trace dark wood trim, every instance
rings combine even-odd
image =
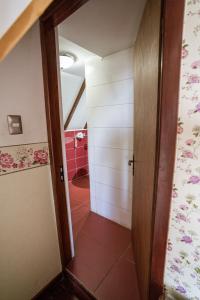
[[[64,273],[66,278],[69,280],[69,283],[72,289],[77,296],[78,297],[81,299],[86,300],[97,300],[97,299],[91,292],[87,290],[83,284],[81,284],[81,282],[67,269],[65,269]]]
[[[57,50],[58,48],[56,36],[56,25],[62,21],[87,1],[85,0],[70,0],[66,1],[60,0],[56,0],[40,19],[41,48],[42,52],[44,86],[48,135],[48,139],[50,154],[50,160],[53,189],[55,206],[56,218],[62,267],[64,268],[70,260],[72,256],[71,251],[70,233],[69,228],[67,208],[66,195],[64,182],[61,181],[60,176],[60,169],[63,165],[62,140],[62,136],[63,132],[61,127],[60,116],[60,96],[59,92],[60,90],[58,72],[58,55]]]
[[[50,154],[50,161],[55,205],[56,217],[58,233],[61,258],[62,265],[65,266],[71,257],[70,238],[69,231],[69,227],[67,215],[67,209],[65,187],[64,183],[60,179],[60,168],[63,164],[61,132],[59,100],[58,80],[57,71],[57,63],[56,56],[57,58],[56,45],[55,32],[54,27],[47,27],[42,22],[40,27],[41,31],[41,44],[42,48],[43,70],[45,94],[46,110],[47,123],[48,133],[48,138]],[[51,48],[51,51],[48,50]]]
[[[160,108],[159,115],[157,153],[157,160],[155,188],[154,227],[152,251],[150,293],[150,299],[155,300],[163,293],[163,282],[168,231],[173,180],[176,144],[177,129],[178,107],[180,72],[182,45],[182,37],[184,13],[184,0],[165,0],[164,2],[161,25],[162,36],[161,37],[161,70],[159,96]]]
[[[73,116],[76,109],[83,94],[85,90],[86,85],[85,78],[81,86],[78,94],[71,109],[66,121],[64,125],[64,130],[66,130]]]
[[[44,296],[46,300],[45,294],[46,295],[51,295],[53,290],[54,290],[54,287],[58,286],[60,282],[61,282],[65,279],[67,286],[73,294],[77,296],[79,299],[86,300],[97,300],[97,298],[81,284],[73,274],[71,274],[67,269],[60,273],[54,278],[41,290],[32,298],[32,300],[43,299]]]
[[[64,276],[62,272],[60,273],[56,276],[44,287],[32,298],[32,300],[36,300],[41,296],[47,291],[53,288],[63,277]]]
[[[52,23],[52,24],[54,27],[58,25],[62,22],[73,13],[77,10],[89,0],[55,0],[49,7],[46,11],[41,18],[42,22],[45,22],[51,19]]]

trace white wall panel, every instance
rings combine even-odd
[[[112,187],[114,187],[126,190],[131,190],[132,178],[132,176],[131,172],[123,171],[118,170],[102,166],[94,165],[93,164],[93,168],[95,168],[95,181],[101,183],[109,185]]]
[[[122,209],[118,208],[114,205],[108,204],[110,203],[104,202],[96,201],[97,208],[97,212],[101,215],[124,226],[130,228],[131,228],[131,214],[129,211]]]
[[[130,79],[133,77],[133,50],[134,49],[130,48],[113,54],[101,59],[101,58],[97,59],[93,59],[86,64],[86,69],[87,83],[89,87],[102,84],[115,82],[116,81]]]
[[[133,68],[132,61],[133,49],[127,49],[104,58],[105,59],[93,59],[86,64],[86,85],[87,105],[89,112],[88,128],[89,142],[89,162],[91,186],[91,210],[124,226],[131,228],[131,216],[132,198],[131,194],[132,188],[132,168],[128,166],[128,160],[132,159],[133,153],[133,74],[132,70]]]
[[[132,158],[132,152],[131,152],[128,150],[111,148],[97,147],[95,147],[95,163],[96,165],[100,165],[119,170],[129,171],[131,169],[130,168],[127,163],[128,160]]]
[[[90,137],[93,142],[94,146],[99,147],[107,147],[125,149],[133,149],[133,128],[89,128],[89,135]]]
[[[131,79],[123,80],[111,83],[89,87],[88,86],[87,93],[87,105],[92,107],[99,106],[112,105],[128,103],[133,103],[133,82],[132,77]]]
[[[96,193],[96,199],[101,202],[105,202],[105,201],[117,207],[130,211],[131,209],[131,197],[132,197],[131,193],[127,190],[116,188],[112,187],[108,185],[96,182],[96,187],[95,185]]]
[[[125,104],[123,105],[117,105],[100,107],[96,107],[93,112],[88,122],[88,126],[91,127],[111,127],[109,128],[116,127],[120,128],[123,127],[133,127],[133,104]]]

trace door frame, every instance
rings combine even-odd
[[[159,298],[163,293],[164,284],[163,280],[164,272],[169,220],[174,167],[178,111],[179,82],[182,42],[183,19],[184,13],[184,0],[161,0],[162,4],[161,21],[160,48],[160,68],[158,92],[157,140],[156,151],[156,161],[154,183],[154,191],[153,228],[150,266],[151,270],[149,286],[149,291],[150,299],[154,300]],[[60,169],[63,165],[62,140],[62,136],[60,120],[60,110],[59,106],[60,100],[60,85],[58,73],[58,47],[56,37],[56,27],[74,12],[89,0],[55,0],[45,12],[40,19],[40,28],[43,72],[45,99],[46,112],[50,160],[57,225],[62,267],[64,271],[72,256],[69,222],[68,218],[65,185],[60,179]]]
[[[164,293],[164,278],[165,262],[167,246],[169,221],[170,217],[171,200],[176,149],[179,91],[180,75],[182,48],[182,40],[185,4],[185,0],[166,0],[161,4],[163,5],[161,19],[160,54],[160,75],[158,91],[158,104],[157,133],[156,156],[156,169],[154,183],[154,219],[152,239],[152,244],[150,284],[150,300],[158,299],[161,294]]]

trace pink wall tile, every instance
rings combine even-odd
[[[65,137],[74,137],[74,131],[65,131],[64,134]]]
[[[77,157],[88,156],[87,149],[84,148],[86,147],[80,147],[76,149],[76,159]]]
[[[87,156],[84,157],[76,158],[76,162],[77,168],[80,168],[86,166],[88,164],[88,160]]]
[[[66,150],[69,149],[73,149],[75,145],[74,139],[72,137],[68,137],[66,138],[65,139],[65,146]]]
[[[75,177],[76,173],[76,169],[73,170],[69,171],[68,172],[68,180],[70,181]]]
[[[76,163],[75,159],[71,160],[67,160],[67,169],[70,171],[74,169],[76,169]]]
[[[67,160],[75,159],[75,149],[73,148],[74,149],[70,149],[66,148],[66,154]]]
[[[84,139],[78,140],[77,141],[77,148],[79,147],[83,147],[86,143],[87,145],[87,137],[82,138]]]
[[[75,130],[73,131],[66,131],[64,132],[65,140],[66,156],[67,160],[68,180],[70,181],[75,178],[88,174],[88,145],[87,134],[87,130]],[[75,135],[80,132],[83,132],[86,136],[81,140],[77,140],[77,147],[75,147]]]

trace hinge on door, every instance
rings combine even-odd
[[[60,166],[60,178],[61,182],[64,182],[64,175],[63,166]]]

